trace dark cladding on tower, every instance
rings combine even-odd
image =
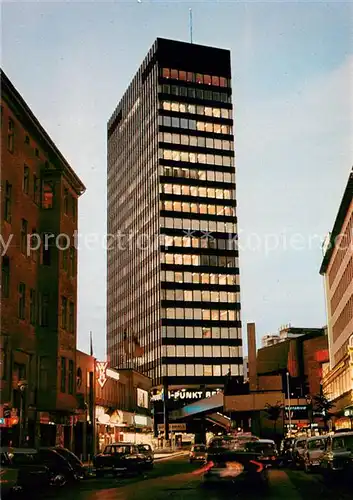
[[[107,350],[112,367],[137,369],[152,378],[154,387],[161,388],[165,383],[200,391],[204,385],[213,390],[222,386],[229,369],[232,376],[242,378],[243,374],[236,206],[233,122],[230,51],[221,49],[157,38],[108,122],[108,232],[115,240],[108,250],[107,335]]]

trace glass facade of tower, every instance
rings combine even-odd
[[[243,377],[239,286],[232,99],[231,84],[230,52],[225,50],[162,39],[157,39],[108,124],[108,233],[112,235],[108,251],[108,353],[111,365],[118,368],[135,367],[153,379],[156,386],[167,380],[169,385],[221,385],[229,369],[234,376]],[[137,346],[142,346],[144,351],[137,352]]]

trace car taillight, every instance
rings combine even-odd
[[[193,475],[197,475],[207,473],[213,466],[214,468],[214,464],[211,460],[210,462],[207,462],[202,468],[198,469],[197,470],[192,472]]]
[[[212,468],[214,467],[214,462],[210,461],[211,462],[206,463],[205,468],[206,473],[208,471]]]
[[[257,466],[258,468],[256,472],[261,473],[264,468],[263,464],[259,462],[252,460],[249,462]]]

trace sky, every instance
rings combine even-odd
[[[240,245],[240,274],[243,332],[247,322],[256,322],[258,339],[268,333],[276,333],[281,325],[290,323],[294,326],[319,327],[326,323],[323,283],[319,270],[322,258],[321,241],[332,228],[352,164],[353,108],[353,4],[340,2],[270,2],[208,1],[190,2],[171,0],[167,2],[143,1],[92,2],[6,2],[1,4],[1,66],[88,189],[79,202],[79,232],[92,242],[79,245],[78,347],[87,351],[89,347],[89,331],[93,331],[94,353],[100,359],[105,358],[106,330],[106,253],[102,242],[106,233],[106,123],[156,36],[189,41],[189,7],[193,9],[193,42],[231,49],[235,129],[238,217]]]

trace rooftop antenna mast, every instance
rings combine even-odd
[[[193,23],[192,10],[193,9],[189,8],[189,21],[190,37],[190,42],[192,45],[193,41]]]

